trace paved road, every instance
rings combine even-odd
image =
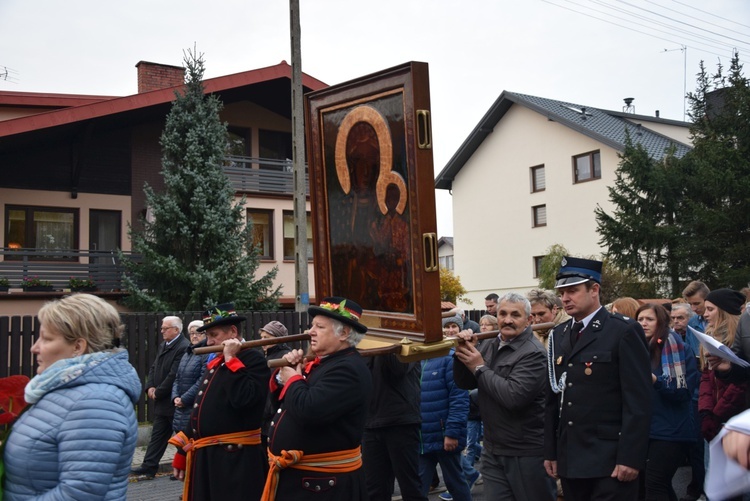
[[[129,484],[128,490],[127,501],[178,501],[179,497],[182,492],[182,483],[178,481],[171,481],[168,475],[161,475],[152,480],[134,481]],[[678,499],[685,494],[685,489],[690,479],[690,471],[689,467],[684,467],[679,469],[674,479],[674,484]],[[472,501],[484,501],[483,488],[483,484],[475,486],[472,492]],[[440,491],[434,493],[429,496],[429,501],[439,501]]]

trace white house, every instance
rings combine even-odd
[[[483,304],[484,297],[491,292],[526,291],[536,286],[538,264],[552,244],[562,244],[574,255],[601,255],[603,250],[599,243],[594,212],[598,204],[607,212],[613,211],[607,188],[613,185],[619,161],[618,154],[623,151],[627,129],[634,141],[643,145],[653,158],[661,158],[672,144],[680,157],[690,150],[689,123],[616,111],[603,110],[581,105],[504,91],[469,135],[437,177],[436,188],[449,190],[453,197],[454,241],[454,269],[474,304]],[[488,223],[495,229],[487,232]]]

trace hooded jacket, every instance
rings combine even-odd
[[[138,426],[134,406],[140,396],[141,384],[135,370],[130,364],[125,349],[95,353],[58,361],[32,380],[27,387],[27,397],[29,401],[29,388],[35,388],[35,398],[39,399],[27,408],[14,424],[4,450],[5,475],[4,496],[5,501],[36,500],[122,500],[126,498],[128,477],[137,438]],[[43,385],[33,384],[38,377]]]

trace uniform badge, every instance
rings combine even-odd
[[[592,374],[592,370],[591,365],[592,367],[592,362],[587,362],[585,363],[586,367],[583,373],[587,376],[589,376]]]
[[[594,320],[593,324],[592,322],[593,327],[599,329],[601,325],[599,320]]]
[[[556,365],[561,365],[563,360],[563,358],[564,357],[560,356],[556,359]]]

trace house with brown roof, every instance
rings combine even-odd
[[[148,217],[143,188],[145,181],[157,191],[163,188],[159,140],[176,91],[184,82],[184,68],[142,61],[137,64],[138,94],[123,97],[53,94],[0,91],[0,276],[10,278],[10,292],[0,294],[0,314],[34,313],[42,301],[66,292],[70,277],[93,278],[98,287],[97,293],[114,301],[120,297],[119,266],[113,249],[131,250],[127,232],[130,224],[137,225],[140,217]],[[254,224],[254,239],[263,252],[259,275],[278,265],[277,284],[282,284],[282,303],[294,304],[294,227],[292,211],[293,182],[291,168],[291,67],[284,61],[277,65],[204,80],[205,92],[217,95],[224,105],[220,118],[228,124],[231,147],[223,166],[239,198],[244,194],[247,219]],[[31,292],[22,290],[21,279],[35,276],[52,282],[54,292]],[[326,88],[324,83],[303,73],[303,92]],[[313,265],[309,265],[310,292],[313,297]],[[308,236],[313,235],[308,219]]]

